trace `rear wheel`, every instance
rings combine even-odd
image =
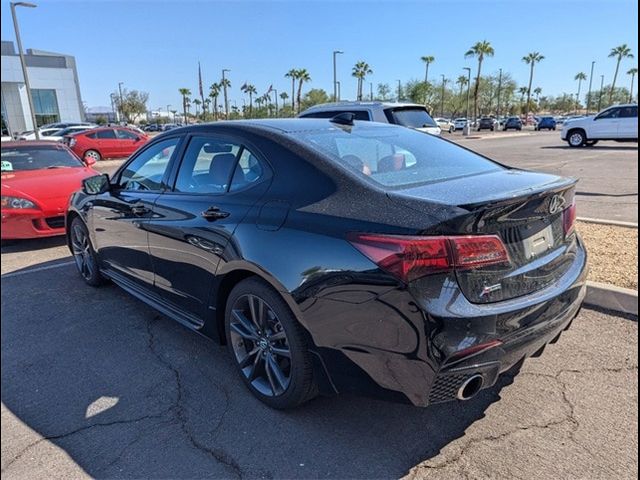
[[[75,217],[71,224],[69,233],[72,252],[75,263],[80,274],[84,280],[88,285],[96,287],[106,282],[99,271],[99,265],[97,255],[92,246],[88,230],[82,220],[78,217]]]
[[[586,142],[586,137],[583,131],[579,130],[574,130],[569,133],[567,141],[570,146],[575,148],[584,146]]]
[[[267,284],[256,278],[250,278],[239,283],[230,293],[225,314],[225,326],[227,342],[230,354],[237,366],[242,379],[255,396],[270,407],[280,409],[293,408],[313,398],[318,391],[313,378],[312,363],[302,328],[280,295]]]
[[[101,156],[99,152],[95,150],[89,150],[84,153],[83,159],[84,157],[85,161],[87,159],[91,159],[96,161],[96,162],[101,160]]]

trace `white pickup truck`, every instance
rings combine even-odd
[[[583,117],[565,121],[561,133],[561,139],[568,142],[571,147],[593,146],[600,140],[631,141],[637,142],[638,136],[638,108],[637,104],[613,105],[593,116]]]

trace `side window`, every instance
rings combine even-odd
[[[127,166],[120,176],[119,183],[121,189],[129,191],[157,191],[161,189],[161,183],[170,160],[175,149],[180,139],[176,137],[165,140],[153,145],[142,152]]]
[[[619,116],[621,118],[637,118],[638,116],[638,107],[636,106],[631,106],[627,107],[623,107]]]
[[[192,137],[185,153],[179,169],[174,189],[178,192],[189,193],[223,193],[227,191],[237,156],[240,150],[240,145],[234,142],[226,141],[224,139],[208,137]]]
[[[88,138],[95,139],[97,138],[97,132],[92,133],[86,134],[87,139]]]
[[[126,130],[121,129],[117,129],[116,132],[117,138],[119,139],[134,140],[138,138],[138,136],[133,132]]]
[[[597,117],[596,116],[596,120],[605,119],[609,119],[618,118],[620,113],[621,108],[612,108],[604,112]]]
[[[231,183],[230,191],[237,191],[257,182],[264,176],[264,169],[258,158],[253,155],[248,149],[244,148],[243,149],[235,169]]]
[[[96,133],[98,139],[115,139],[116,137],[114,130],[110,129],[105,129],[107,130],[101,130],[97,132]]]

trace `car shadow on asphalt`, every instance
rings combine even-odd
[[[627,151],[637,150],[639,145],[635,144],[633,145],[597,145],[590,147],[588,147],[584,150],[581,149],[580,151],[592,151],[596,152],[599,150]],[[576,149],[575,147],[571,147],[568,145],[552,145],[548,146],[542,146],[538,148],[545,149],[554,149],[569,150]]]
[[[62,246],[66,245],[66,238],[63,234],[62,236],[49,237],[23,240],[2,240],[0,249],[2,254],[9,253],[15,253],[40,250]]]
[[[18,419],[3,416],[3,433],[11,439],[10,447],[3,447],[3,474],[11,475],[12,469],[28,472],[38,464],[45,464],[55,472],[56,462],[49,449],[46,460],[36,460],[44,438],[63,449],[84,472],[93,477],[156,478],[195,478],[214,477],[237,478],[383,478],[404,476],[416,464],[434,457],[451,442],[465,435],[466,428],[483,417],[488,406],[500,399],[500,390],[512,382],[512,373],[502,376],[497,385],[468,402],[454,402],[421,408],[348,395],[319,398],[293,411],[274,411],[253,398],[240,379],[223,347],[158,314],[112,285],[96,289],[84,285],[71,265],[2,279],[2,403]],[[25,425],[38,434],[25,433]]]

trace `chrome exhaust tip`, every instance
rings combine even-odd
[[[479,374],[475,374],[463,382],[459,389],[457,393],[457,398],[464,401],[469,400],[475,396],[480,390],[484,384],[484,380],[483,376]]]

